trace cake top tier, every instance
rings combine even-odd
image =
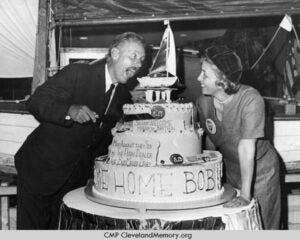
[[[149,127],[149,122],[151,125],[155,124],[166,125],[166,121],[168,121],[168,125],[174,126],[178,131],[180,130],[192,128],[194,127],[193,112],[193,103],[159,103],[155,104],[147,103],[135,103],[133,104],[125,104],[123,107],[124,116],[123,117],[124,122],[128,123],[123,125],[128,127],[129,121],[130,122],[135,122],[135,125],[141,126],[145,125],[147,121],[147,127]],[[164,120],[164,123],[159,123]],[[182,126],[183,127],[177,127]]]
[[[125,115],[144,114],[150,114],[153,118],[162,119],[162,118],[167,119],[174,119],[174,114],[184,114],[184,115],[193,113],[193,104],[191,103],[136,103],[132,104],[125,104],[123,107],[123,111]]]

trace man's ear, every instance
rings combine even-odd
[[[119,55],[119,49],[116,48],[112,48],[111,51],[111,56],[114,60],[117,59],[118,59]]]

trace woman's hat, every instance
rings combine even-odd
[[[205,57],[209,58],[218,68],[227,78],[229,80],[235,84],[238,84],[240,80],[242,74],[243,68],[242,63],[238,55],[232,50],[225,46],[212,46],[210,47],[205,49]]]

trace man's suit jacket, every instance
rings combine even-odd
[[[15,163],[18,173],[18,181],[25,181],[28,187],[32,192],[36,192],[44,194],[49,194],[56,191],[68,178],[77,164],[82,164],[82,171],[86,171],[93,165],[92,151],[96,149],[99,154],[104,154],[112,138],[110,132],[111,128],[115,126],[116,121],[106,122],[99,130],[99,124],[88,123],[84,124],[80,124],[76,123],[71,120],[64,120],[69,108],[72,104],[85,105],[102,117],[106,107],[104,104],[105,98],[105,61],[101,61],[94,65],[82,64],[71,64],[63,69],[36,90],[27,103],[28,109],[41,123],[28,137],[15,156]],[[122,107],[124,103],[130,102],[131,96],[124,84],[118,84],[109,111],[114,120],[120,119],[122,115]]]

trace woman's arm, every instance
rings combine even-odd
[[[255,147],[256,139],[241,139],[239,143],[238,150],[240,163],[241,175],[241,191],[240,195],[244,197],[249,200],[251,200],[251,191],[253,176],[254,169],[254,165]]]
[[[256,147],[256,139],[241,139],[238,146],[238,151],[240,163],[241,177],[241,184],[240,195],[237,197],[228,202],[229,203],[224,204],[224,207],[235,207],[244,206],[249,204],[252,197],[251,194],[252,183],[254,170],[254,159]]]

